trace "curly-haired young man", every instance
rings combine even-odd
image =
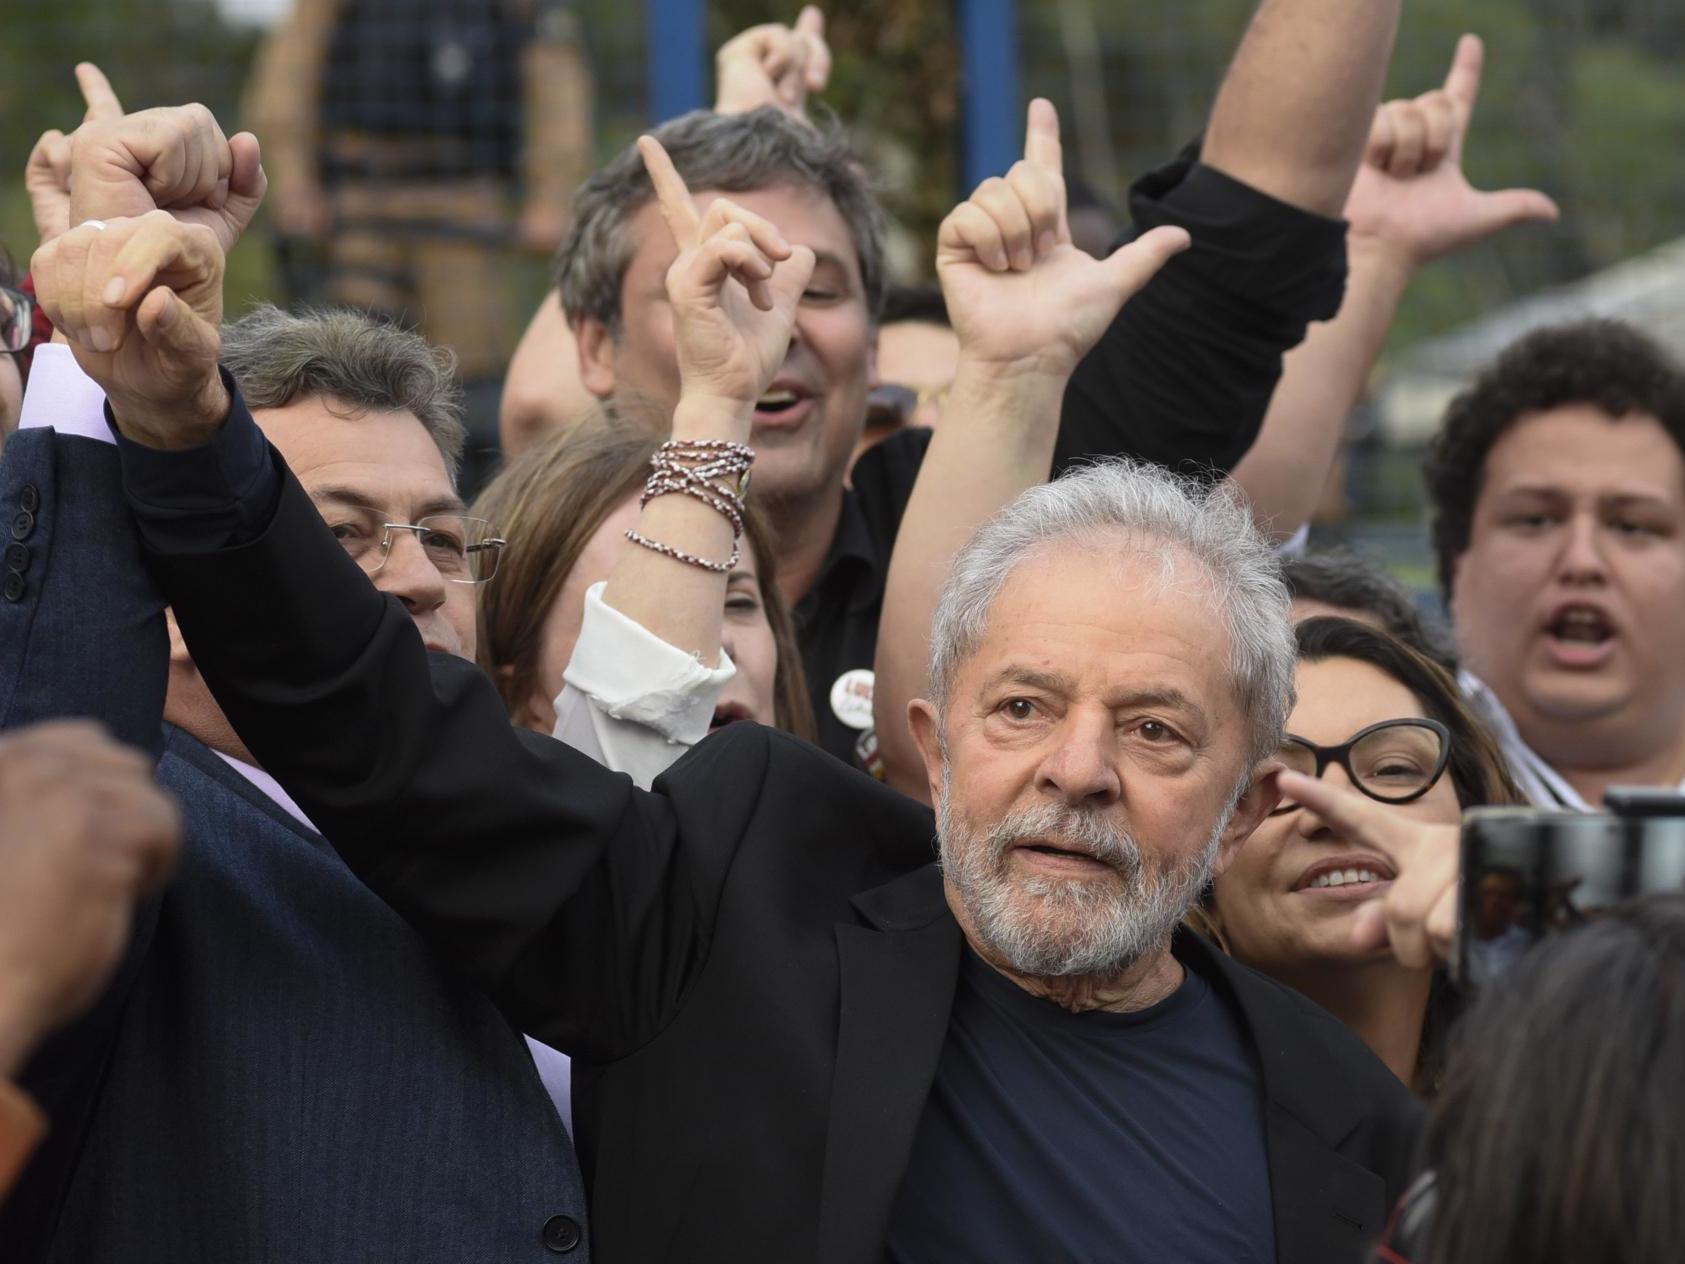
[[[1516,342],[1451,406],[1426,470],[1440,578],[1455,621],[1467,688],[1503,744],[1518,782],[1535,803],[1586,810],[1596,805],[1609,785],[1685,786],[1685,375],[1655,344],[1632,327],[1613,321],[1593,320],[1537,330]]]

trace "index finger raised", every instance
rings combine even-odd
[[[1484,46],[1480,36],[1465,34],[1460,37],[1444,87],[1445,92],[1466,111],[1472,109],[1478,95],[1483,70]]]
[[[1034,98],[1029,105],[1024,156],[1026,160],[1062,176],[1063,172],[1062,147],[1057,110],[1046,98]]]
[[[639,138],[637,145],[655,191],[662,214],[681,250],[695,244],[700,224],[700,215],[685,183],[662,145],[653,136],[645,135]]]
[[[81,62],[75,68],[75,76],[86,106],[84,121],[109,121],[120,119],[124,112],[121,104],[104,73],[93,62]]]

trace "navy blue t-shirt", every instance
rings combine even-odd
[[[1260,1077],[1248,1040],[1225,999],[1190,968],[1181,987],[1164,1001],[1137,1013],[1072,1013],[1027,993],[967,950],[946,1041],[890,1221],[885,1257],[896,1264],[949,1264],[953,1261],[1103,1262],[1107,1264],[1265,1264],[1276,1259]]]

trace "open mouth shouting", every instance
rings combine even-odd
[[[1547,648],[1553,660],[1560,666],[1572,669],[1586,669],[1600,666],[1614,651],[1619,631],[1607,611],[1597,604],[1583,601],[1559,603],[1543,622],[1542,630]]]
[[[777,429],[794,427],[807,418],[814,406],[815,396],[801,384],[789,379],[779,379],[774,381],[756,403],[753,420],[755,427]]]

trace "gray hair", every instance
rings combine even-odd
[[[1248,713],[1252,759],[1257,761],[1275,753],[1294,698],[1295,643],[1289,619],[1289,604],[1275,551],[1257,531],[1242,497],[1225,483],[1214,488],[1149,464],[1121,458],[1097,462],[1025,492],[991,518],[958,554],[943,589],[933,620],[929,669],[931,700],[945,716],[949,691],[960,665],[975,651],[984,636],[991,607],[1012,573],[1028,559],[1062,543],[1086,546],[1118,540],[1158,555],[1166,582],[1174,579],[1179,563],[1191,561],[1207,584],[1226,628],[1230,645],[1230,673]]]
[[[885,218],[840,128],[833,122],[811,125],[795,121],[774,107],[764,107],[740,116],[697,111],[670,121],[653,131],[690,189],[735,193],[780,186],[816,189],[831,200],[849,227],[859,259],[868,311],[875,322],[886,295]],[[622,284],[634,250],[627,227],[635,214],[655,196],[638,150],[632,145],[595,173],[574,193],[572,226],[557,255],[555,276],[562,304],[570,320],[592,316],[613,332],[620,328]]]
[[[221,358],[250,408],[282,408],[304,397],[323,396],[355,409],[413,412],[436,444],[454,483],[465,441],[460,388],[455,380],[455,358],[448,350],[434,347],[419,335],[369,315],[351,309],[307,309],[294,315],[265,303],[223,329]]]

